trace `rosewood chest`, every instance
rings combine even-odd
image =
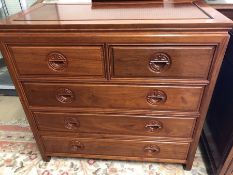
[[[0,23],[0,34],[1,48],[33,132],[42,156],[45,161],[49,160],[50,156],[59,156],[92,158],[180,163],[185,165],[186,169],[191,169],[199,139],[214,86],[229,38],[228,31],[232,27],[232,22],[215,10],[200,1],[181,0],[169,1],[141,2],[117,2],[85,4],[39,4]]]

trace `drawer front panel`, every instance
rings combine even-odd
[[[193,130],[195,123],[195,118],[191,118],[179,117],[175,118],[169,117],[130,116],[110,115],[92,115],[84,114],[50,113],[42,113],[36,112],[34,114],[39,130],[44,131],[60,131],[69,132],[92,133],[114,134],[135,135],[146,135],[150,136],[171,137],[178,137],[191,138]]]
[[[103,55],[103,51],[101,46],[71,46],[67,47],[63,46],[52,46],[54,47],[44,46],[11,46],[10,49],[11,49],[13,58],[16,64],[17,69],[20,75],[33,75],[66,76],[99,76],[104,77]]]
[[[203,87],[185,86],[150,86],[110,85],[81,84],[74,85],[72,84],[40,83],[24,83],[24,87],[28,101],[30,106],[42,106],[61,107],[75,107],[108,108],[150,109],[169,110],[198,111],[198,110],[203,90]]]
[[[42,139],[44,142],[45,150],[48,154],[51,153],[62,153],[75,154],[98,155],[124,156],[133,157],[143,157],[154,158],[175,159],[184,160],[186,159],[189,146],[189,143],[183,143],[161,142],[144,141],[124,140],[106,139],[76,138],[72,139],[72,138],[57,137],[43,136]]]
[[[125,77],[126,78],[151,78],[155,77],[178,78],[199,78],[206,79],[208,75],[209,69],[213,56],[215,48],[214,46],[114,46],[111,48],[112,66],[112,77],[119,78]]]

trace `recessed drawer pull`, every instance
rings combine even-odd
[[[166,94],[164,94],[166,93],[160,90],[154,90],[150,92],[149,92],[147,96],[147,102],[152,105],[162,104],[166,102],[167,98]]]
[[[71,147],[71,151],[75,151],[73,152],[79,151],[84,149],[84,146],[80,141],[74,140],[73,141],[72,140],[70,145]]]
[[[149,154],[153,154],[161,152],[160,151],[160,150],[159,146],[155,145],[147,145],[144,147],[144,151]]]
[[[77,129],[80,125],[79,121],[77,121],[79,120],[73,117],[67,117],[66,119],[65,117],[64,124],[65,128],[70,129],[68,130],[73,130]]]
[[[73,91],[67,88],[61,88],[57,90],[56,97],[57,101],[61,102],[62,103],[72,103],[74,99],[74,93],[72,92]]]
[[[151,121],[145,124],[145,128],[150,132],[155,132],[161,130],[163,127],[161,122],[157,121]]]
[[[58,52],[52,52],[47,56],[49,68],[54,71],[63,71],[67,68],[68,64],[67,58],[62,54]]]
[[[164,53],[157,53],[153,55],[152,55],[151,59],[150,57],[149,66],[150,70],[156,73],[159,73],[169,68],[171,64],[171,60],[169,55]]]

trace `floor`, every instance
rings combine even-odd
[[[203,156],[198,148],[193,167],[191,171],[184,171],[181,165],[171,164],[138,162],[116,161],[112,161],[71,158],[52,158],[50,162],[48,163],[42,161],[26,119],[18,97],[0,96],[0,168],[0,175],[207,175],[206,167],[203,161]]]
[[[25,114],[23,110],[20,102],[18,97],[8,96],[0,96],[0,123],[12,123],[12,121],[18,122],[19,121],[24,121],[25,119]]]

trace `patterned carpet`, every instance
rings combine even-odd
[[[112,161],[96,160],[88,159],[66,158],[52,158],[50,162],[43,162],[38,151],[32,134],[28,125],[26,121],[16,121],[9,123],[0,123],[0,175],[207,175],[206,169],[200,152],[199,150],[197,151],[192,171],[184,171],[181,165],[171,164],[150,163],[140,162]]]

